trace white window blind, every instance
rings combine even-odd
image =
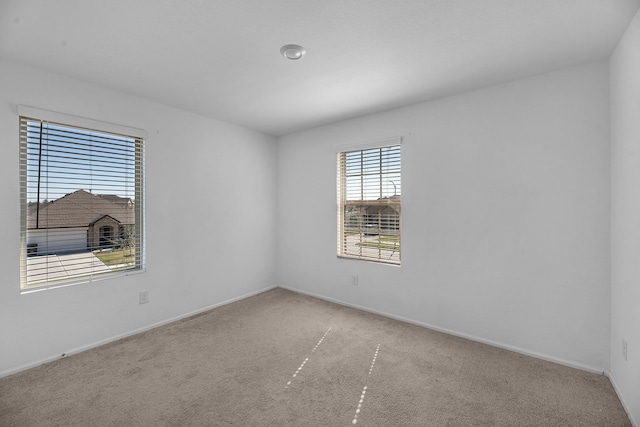
[[[370,260],[396,264],[400,264],[401,256],[401,153],[400,144],[361,150],[340,152],[337,156],[338,236],[338,256]]]
[[[21,116],[19,120],[20,132],[21,236],[21,289],[25,291],[91,281],[144,269],[144,138],[137,136],[130,136],[63,124],[36,118]]]

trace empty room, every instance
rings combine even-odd
[[[640,426],[640,0],[246,0],[0,0],[0,426]]]

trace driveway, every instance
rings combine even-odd
[[[30,287],[34,285],[40,285],[45,281],[55,281],[63,279],[70,279],[75,277],[88,276],[99,273],[109,272],[112,270],[107,266],[91,252],[83,252],[81,253],[27,257],[27,275]]]

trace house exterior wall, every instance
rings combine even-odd
[[[27,234],[27,246],[29,251],[29,255],[44,255],[54,253],[62,253],[69,252],[86,251],[87,247],[87,227],[79,227],[77,228],[69,228],[29,230]],[[36,247],[30,245],[37,245]]]
[[[365,223],[368,225],[372,225],[380,229],[393,230],[398,230],[400,227],[400,204],[395,205],[383,206],[368,206],[365,210],[365,216],[366,214]]]
[[[97,249],[101,247],[100,240],[100,231],[101,227],[107,226],[112,227],[113,231],[112,235],[115,240],[119,235],[121,225],[117,221],[110,217],[103,217],[89,226],[86,237],[89,250]]]

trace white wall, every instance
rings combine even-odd
[[[6,62],[0,62],[0,215],[3,225],[0,230],[0,375],[154,324],[273,286],[275,282],[276,171],[277,149],[275,138],[236,126],[209,119],[53,74]],[[147,130],[149,136],[146,145],[146,205],[147,273],[95,283],[21,295],[19,288],[19,174],[17,103]],[[150,303],[139,306],[137,293],[142,290],[150,290]]]
[[[612,297],[611,370],[611,379],[636,425],[640,425],[640,13],[638,11],[610,60],[611,86],[611,117],[612,139],[611,157],[612,183],[611,217]],[[627,340],[627,361],[622,358],[622,339]]]
[[[0,61],[0,214],[5,226],[0,228],[0,375],[189,313],[268,288],[277,284],[595,371],[611,371],[612,380],[635,421],[640,420],[640,265],[637,261],[640,245],[640,149],[640,19],[637,15],[611,60],[611,116],[612,154],[609,158],[609,71],[606,63],[593,63],[435,101],[325,126],[283,137],[276,146],[272,137],[46,72]],[[147,129],[147,272],[119,279],[22,295],[19,291],[19,211],[17,103]],[[403,135],[403,265],[398,267],[335,258],[335,152],[338,146]],[[150,290],[151,303],[138,306],[138,291]],[[621,339],[628,341],[628,362],[621,359]],[[611,269],[609,263],[609,196],[611,200]],[[359,274],[360,286],[351,286],[351,274]]]
[[[609,142],[609,87],[607,62],[598,62],[434,101],[320,127],[283,137],[279,141],[278,283],[283,286],[420,323],[595,371],[608,371],[610,330],[609,203],[610,191]],[[336,258],[336,218],[335,147],[398,135],[402,135],[403,247],[401,267]],[[351,274],[359,274],[359,286],[351,285]]]

